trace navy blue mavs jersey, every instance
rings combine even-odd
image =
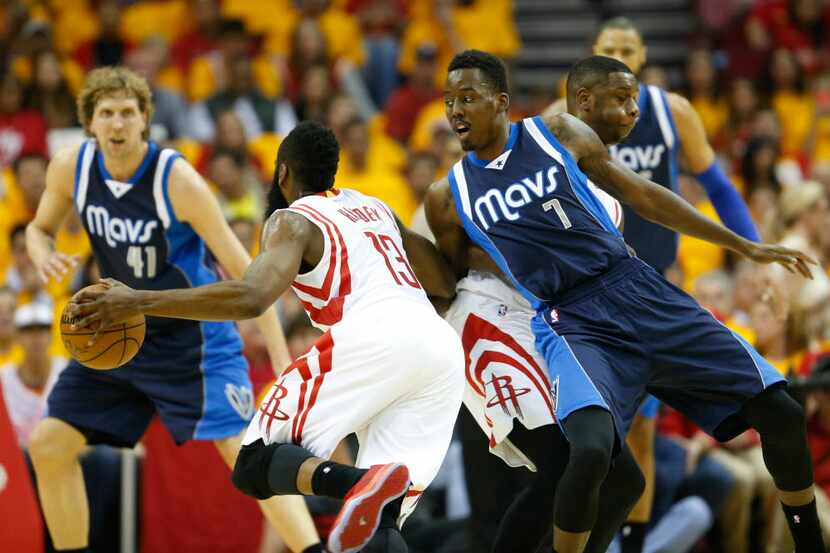
[[[605,272],[616,263],[629,257],[625,242],[599,201],[588,188],[586,178],[572,157],[552,135],[539,117],[512,124],[505,152],[491,162],[483,162],[470,153],[455,165],[448,177],[467,232],[490,254],[533,306],[555,301],[561,290],[568,289]]]
[[[88,439],[119,445],[129,445],[139,438],[154,411],[159,413],[177,441],[193,438],[216,439],[238,434],[253,414],[253,399],[240,337],[233,322],[206,322],[146,316],[147,328],[145,340],[136,357],[124,366],[110,371],[92,371],[73,362],[62,374],[50,399],[50,415],[59,417],[88,432]],[[94,140],[88,140],[80,148],[75,173],[74,204],[90,240],[95,260],[103,277],[114,278],[135,289],[159,290],[197,286],[219,281],[215,264],[203,241],[189,225],[177,219],[168,194],[168,181],[172,166],[179,154],[151,143],[140,166],[127,182],[118,181],[109,174]]]
[[[610,147],[610,153],[617,161],[646,178],[678,193],[678,162],[679,140],[665,92],[657,87],[640,84],[639,103],[640,117],[629,135],[622,143]],[[662,273],[675,261],[678,244],[678,234],[674,231],[644,219],[624,203],[624,235],[626,240],[643,260]]]
[[[512,125],[504,152],[492,161],[481,161],[471,152],[454,166],[448,177],[458,215],[470,239],[489,254],[538,312],[530,323],[538,352],[544,357],[552,384],[557,420],[565,420],[571,413],[591,405],[610,411],[621,443],[647,392],[682,412],[718,439],[729,439],[746,429],[746,423],[738,414],[745,402],[770,386],[782,382],[782,376],[749,345],[643,261],[629,255],[626,243],[587,184],[587,179],[568,150],[553,135],[539,116]]]

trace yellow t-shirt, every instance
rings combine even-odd
[[[810,96],[786,92],[775,94],[772,99],[772,105],[781,124],[782,133],[781,142],[781,150],[784,157],[796,155],[802,151],[805,146],[811,130],[815,113],[815,106]]]
[[[693,107],[700,117],[704,127],[707,138],[711,141],[721,132],[727,120],[729,114],[728,105],[724,99],[714,99],[710,97],[696,97],[690,101]]]
[[[708,242],[686,235],[681,234],[679,239],[678,256],[678,261],[684,273],[684,289],[688,291],[692,290],[696,279],[701,275],[721,267],[725,259],[725,253],[722,248]],[[720,222],[712,204],[707,201],[696,206],[701,213],[713,221]]]
[[[213,54],[206,54],[195,59],[188,70],[187,83],[187,91],[190,102],[197,102],[205,99],[217,92],[216,73],[215,67],[220,58]],[[252,68],[254,80],[259,90],[266,97],[273,98],[278,97],[282,89],[282,83],[276,67],[269,57],[261,55],[254,58]]]
[[[21,345],[15,342],[10,349],[0,353],[0,368],[8,364],[18,364],[23,361],[24,351]]]
[[[514,58],[521,46],[512,11],[512,3],[508,0],[479,0],[468,6],[456,6],[452,8],[451,22],[465,48],[484,50],[500,57],[508,59]],[[435,19],[432,2],[415,2],[411,9],[412,20],[406,28],[401,43],[401,52],[399,58],[399,68],[402,73],[409,74],[414,67],[416,52],[419,46],[425,43],[430,43],[438,47],[438,61],[436,71],[436,85],[442,85],[446,75],[446,68],[455,53],[449,38],[445,32],[441,23]]]
[[[335,187],[352,189],[377,198],[385,202],[397,215],[404,224],[409,225],[413,215],[418,206],[417,201],[407,182],[398,172],[379,168],[372,169],[371,167],[364,171],[355,170],[345,159],[341,158],[335,180]]]

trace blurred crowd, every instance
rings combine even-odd
[[[236,234],[254,255],[279,140],[299,121],[313,119],[332,127],[343,148],[335,186],[357,189],[385,200],[405,223],[428,235],[421,202],[426,188],[463,154],[445,118],[441,89],[448,59],[466,47],[497,53],[510,66],[521,47],[510,0],[13,0],[0,3],[0,367],[0,388],[18,443],[25,448],[28,433],[45,411],[45,399],[66,357],[55,323],[70,294],[99,279],[85,234],[73,211],[59,234],[56,248],[79,259],[77,269],[61,282],[42,283],[26,253],[24,231],[45,188],[47,162],[57,149],[82,140],[74,99],[89,68],[123,63],[149,80],[156,103],[151,138],[180,150],[213,187]],[[684,94],[700,114],[708,137],[745,200],[764,239],[804,250],[817,260],[810,282],[778,268],[752,265],[700,240],[682,237],[677,261],[667,275],[753,345],[791,380],[807,408],[818,486],[830,493],[830,388],[821,378],[830,374],[830,284],[830,5],[819,0],[697,0],[697,26],[681,80],[656,65],[644,68],[641,79]],[[725,445],[714,444],[678,414],[664,407],[657,416],[655,525],[677,505],[709,515],[700,525],[704,551],[792,551],[755,435],[748,433]],[[413,523],[413,535],[430,520],[430,530],[412,538],[425,551],[480,551],[464,541],[459,521],[472,516],[470,543],[485,543],[510,499],[510,489],[491,502],[464,488],[464,472],[496,471],[512,482],[499,460],[464,465],[458,444],[451,449],[445,469]],[[279,311],[292,355],[303,353],[318,336],[291,294],[280,300]],[[260,390],[274,377],[263,341],[253,324],[240,323],[254,382]],[[717,216],[694,178],[680,174],[682,195],[709,217]],[[556,97],[562,85],[554,81],[529,104],[513,104],[515,118],[536,112]],[[819,507],[826,530],[830,530],[830,501],[821,493]],[[317,520],[323,531],[332,506],[316,505]],[[704,500],[699,511],[683,501],[691,496]]]

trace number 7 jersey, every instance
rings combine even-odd
[[[292,286],[314,325],[324,331],[345,317],[380,303],[409,302],[431,306],[427,296],[410,265],[403,247],[401,234],[391,210],[380,200],[349,189],[333,189],[327,192],[301,198],[292,203],[287,209],[304,217],[320,229],[324,240],[324,249],[319,263],[309,271],[298,275]]]
[[[470,239],[486,251],[534,308],[555,302],[561,293],[605,272],[630,255],[622,237],[600,199],[570,153],[553,135],[539,116],[511,124],[508,141],[503,152],[492,161],[479,160],[472,151],[454,165],[448,176],[458,215]]]

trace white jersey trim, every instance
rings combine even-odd
[[[85,206],[89,182],[89,173],[96,149],[94,140],[87,140],[83,147],[83,155],[80,161],[81,165],[77,186],[76,198],[75,199],[78,212],[80,215]]]
[[[668,113],[668,109],[661,90],[654,86],[647,86],[652,101],[661,131],[665,142],[669,149],[674,149],[675,143],[675,138],[670,121]]]
[[[164,186],[164,177],[168,163],[172,157],[177,155],[177,152],[171,149],[163,149],[160,154],[154,177],[153,186],[153,196],[155,201],[156,209],[159,218],[162,222],[164,228],[167,229],[171,226],[171,218],[166,202]]]

